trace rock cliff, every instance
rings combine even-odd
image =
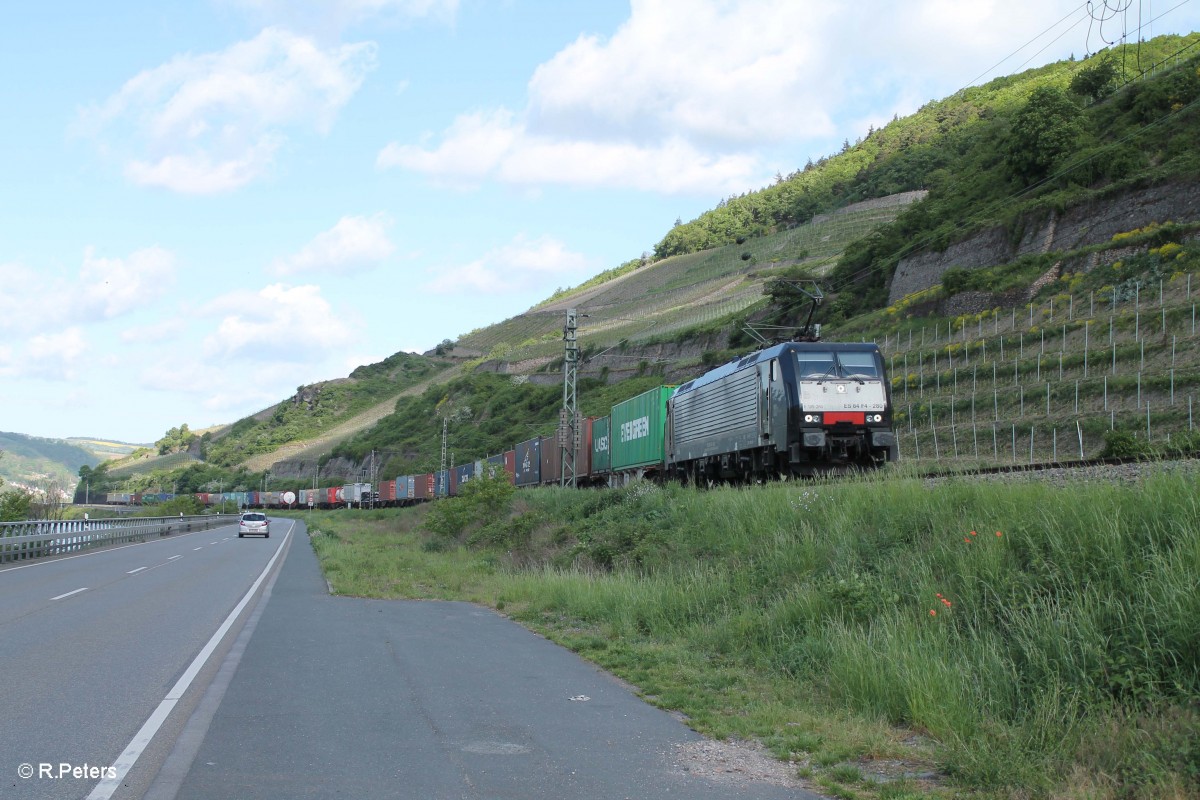
[[[1139,228],[1154,222],[1188,222],[1200,220],[1200,182],[1176,182],[1136,190],[1079,204],[1059,213],[1053,211],[1025,216],[1018,231],[998,227],[982,230],[940,252],[924,252],[900,261],[889,288],[889,303],[939,283],[943,272],[952,267],[972,269],[1006,263],[1026,254],[1069,251],[1111,240],[1115,234]]]

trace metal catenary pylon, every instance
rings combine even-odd
[[[566,310],[563,340],[565,344],[563,370],[563,400],[559,421],[557,437],[560,450],[560,486],[576,486],[576,455],[580,447],[582,432],[582,420],[578,411],[577,400],[577,372],[579,356],[579,350],[577,342],[577,324],[579,316],[575,307]]]
[[[441,452],[440,465],[438,479],[439,482],[446,480],[447,460],[448,417],[443,417],[443,427],[441,445]],[[448,489],[448,483],[446,488]]]

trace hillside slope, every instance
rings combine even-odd
[[[371,427],[387,416],[393,414],[398,402],[405,398],[420,394],[433,386],[448,382],[462,373],[462,365],[457,365],[446,369],[400,392],[310,439],[291,442],[271,451],[258,454],[246,460],[242,465],[251,472],[272,471],[277,477],[294,476],[308,476],[310,465],[331,451],[335,445]]]
[[[23,434],[0,432],[0,478],[7,484],[34,489],[44,489],[53,485],[69,494],[77,482],[79,467],[86,465],[92,468],[104,460],[93,452],[68,441],[27,436]]]
[[[739,332],[747,318],[786,325],[796,321],[776,278],[819,279],[828,299],[818,318],[833,337],[874,338],[897,335],[881,312],[887,305],[905,315],[978,313],[986,303],[1008,306],[1048,297],[1045,281],[1086,273],[1113,238],[1165,219],[1188,223],[1200,214],[1200,166],[1200,57],[1200,34],[1158,37],[1139,46],[1146,75],[1122,74],[1120,49],[1080,62],[1059,62],[962,91],[894,121],[830,157],[819,159],[767,188],[721,201],[714,209],[667,232],[650,261],[635,260],[554,297],[523,314],[462,336],[449,351],[467,371],[478,368],[554,381],[561,363],[563,312],[570,306],[579,309],[581,350],[600,380],[651,373],[667,358],[686,357],[685,368],[700,370],[726,348],[750,345]],[[209,457],[227,466],[259,471],[280,461],[322,458],[351,436],[350,454],[389,443],[371,430],[391,428],[389,406],[409,390],[388,381],[340,385],[340,411],[317,421],[301,394],[235,426],[216,443]],[[981,293],[966,307],[947,304],[963,288]],[[421,436],[436,440],[437,418]],[[527,429],[508,432],[510,442],[528,436]],[[938,292],[938,302],[911,301]],[[1182,228],[1175,243],[1185,243],[1190,230]],[[1142,242],[1140,254],[1164,242]]]

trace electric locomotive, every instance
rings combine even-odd
[[[879,347],[873,344],[817,342],[782,343],[736,359],[680,386],[668,401],[665,466],[670,474],[697,483],[752,481],[785,476],[807,476],[880,465],[898,458],[897,440],[893,430],[891,393]]]

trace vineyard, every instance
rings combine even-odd
[[[114,477],[127,477],[154,472],[164,472],[184,467],[198,460],[187,452],[179,452],[160,456],[152,456],[142,459],[136,459],[110,468],[108,474]]]
[[[920,327],[900,328],[886,334],[880,343],[890,370],[902,458],[974,465],[1054,461],[1096,456],[1104,450],[1111,431],[1120,431],[1154,450],[1184,445],[1196,428],[1200,397],[1200,348],[1194,278],[1189,272],[1134,285],[1129,298],[1116,291],[1059,294],[1027,306],[939,320],[923,320]]]
[[[831,267],[848,243],[893,220],[914,197],[905,195],[889,202],[872,201],[855,205],[801,226],[716,249],[668,258],[642,267],[599,286],[562,296],[529,312],[461,337],[455,345],[487,357],[511,361],[551,359],[560,354],[564,310],[573,306],[588,319],[581,321],[580,337],[588,347],[605,350],[622,342],[636,343],[664,337],[739,313],[761,300],[763,283],[781,268],[802,264],[819,274]]]

